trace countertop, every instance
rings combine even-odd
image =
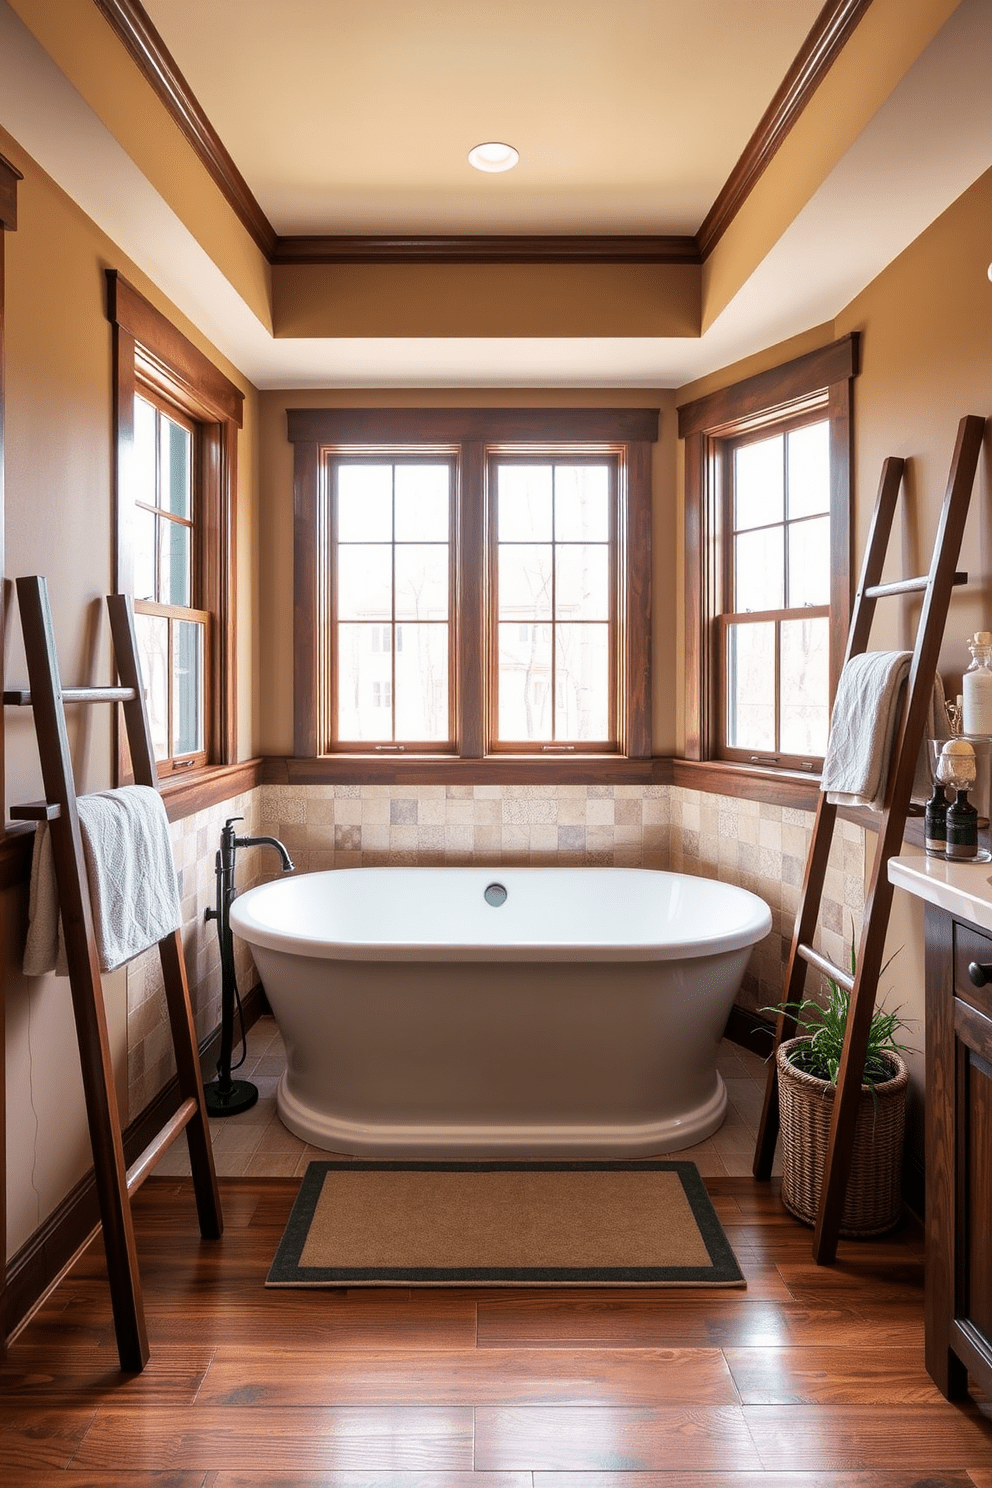
[[[988,931],[992,931],[992,863],[971,863],[951,862],[919,853],[891,858],[888,864],[888,876],[891,883]]]

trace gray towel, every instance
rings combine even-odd
[[[913,653],[905,652],[866,652],[851,658],[843,669],[833,708],[830,733],[820,786],[834,805],[861,806],[880,812],[883,808],[896,726],[899,720]],[[940,677],[936,677],[928,714],[927,733],[929,737],[946,737],[950,732]],[[913,799],[926,799],[931,791],[926,739],[924,739],[914,778]]]
[[[181,911],[167,815],[159,792],[149,786],[133,786],[79,797],[77,803],[100,966],[105,972],[115,969],[181,927]],[[47,823],[40,823],[36,834],[30,886],[29,923],[23,966],[25,975],[67,974],[61,930],[52,848]]]

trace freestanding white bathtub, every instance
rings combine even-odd
[[[287,1067],[278,1087],[278,1111],[286,1127],[310,1143],[335,1152],[385,1156],[636,1156],[680,1150],[706,1138],[722,1123],[728,1098],[714,1058],[752,946],[772,927],[768,905],[750,892],[721,882],[652,870],[579,868],[366,868],[315,873],[264,884],[234,899],[231,928],[248,942],[287,1049]]]

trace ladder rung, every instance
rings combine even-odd
[[[930,583],[930,575],[871,586],[865,589],[864,597],[872,599],[925,591]],[[968,583],[968,572],[955,571],[952,582],[955,587]]]
[[[136,1190],[148,1175],[171,1144],[197,1112],[197,1102],[190,1098],[184,1101],[166,1124],[127,1170],[127,1189],[129,1194]]]
[[[62,689],[61,694],[62,703],[93,702],[132,702],[136,696],[134,688],[122,687],[98,687],[75,687]],[[27,707],[32,705],[31,691],[14,689],[3,691],[3,701],[5,705]]]
[[[50,803],[46,801],[38,801],[16,805],[10,808],[10,816],[13,820],[30,821],[50,821],[58,819],[61,813],[61,806],[57,803]]]
[[[801,943],[797,948],[797,953],[802,959],[822,972],[829,978],[837,982],[850,993],[854,986],[854,977],[849,973],[836,966],[831,960],[818,952],[811,946]]]

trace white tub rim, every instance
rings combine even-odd
[[[751,891],[725,881],[666,870],[637,868],[488,865],[473,864],[432,866],[377,866],[328,870],[269,881],[236,896],[229,915],[233,932],[248,942],[292,956],[349,961],[492,961],[674,961],[717,955],[755,944],[772,930],[772,915],[766,903]],[[531,874],[558,875],[616,874],[651,875],[658,879],[688,881],[712,892],[714,898],[737,905],[743,918],[728,930],[718,931],[712,922],[679,939],[621,940],[617,937],[558,943],[552,939],[512,941],[495,938],[450,943],[437,940],[353,940],[303,935],[299,930],[277,928],[259,918],[258,907],[273,896],[290,897],[294,885],[306,880],[329,880],[348,875],[470,875],[505,883]]]

